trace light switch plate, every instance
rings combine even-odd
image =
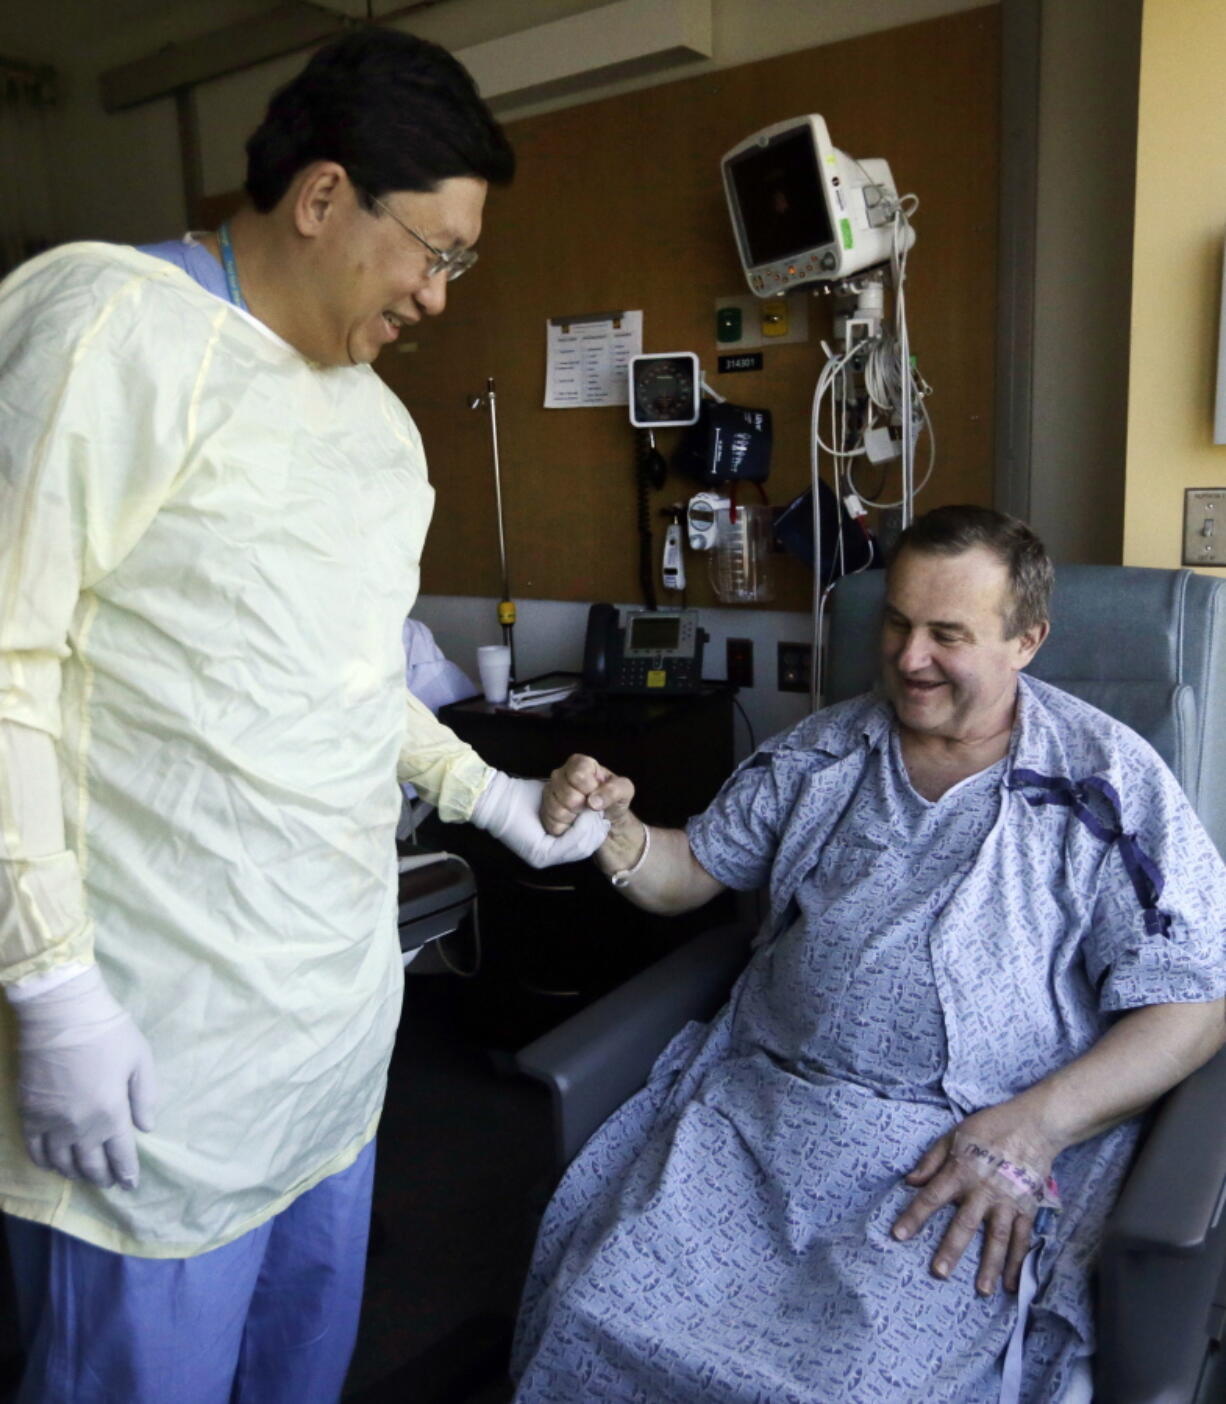
[[[1189,566],[1226,566],[1226,488],[1212,489],[1188,489],[1185,493],[1184,538],[1182,564]]]

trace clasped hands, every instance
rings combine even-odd
[[[984,1233],[975,1287],[981,1295],[991,1295],[1002,1282],[1011,1293],[1018,1290],[1022,1265],[1031,1243],[1034,1222],[1040,1207],[1059,1207],[1050,1168],[1059,1149],[1041,1133],[1023,1095],[970,1115],[951,1132],[938,1139],[905,1177],[905,1182],[919,1191],[893,1225],[893,1236],[901,1242],[913,1238],[932,1216],[949,1205],[957,1206],[931,1262],[933,1274],[944,1279],[949,1276],[980,1229]]]
[[[628,812],[635,788],[627,778],[616,775],[590,756],[572,755],[563,765],[552,772],[542,794],[540,815],[542,824],[549,835],[562,836],[583,814],[594,811],[604,817],[611,829],[615,829]]]
[[[609,824],[598,805],[591,807],[581,806],[568,823],[549,827],[545,823],[546,782],[514,777],[493,770],[469,817],[473,825],[488,832],[533,868],[542,868],[586,859],[601,847],[609,831]]]

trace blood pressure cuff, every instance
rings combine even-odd
[[[867,568],[877,568],[883,564],[880,550],[875,540],[853,519],[825,481],[819,481],[820,548],[822,585],[830,585],[842,575]],[[774,527],[776,538],[787,551],[812,567],[815,563],[812,492],[810,488],[787,505],[776,519]]]
[[[703,402],[698,422],[689,428],[674,457],[673,466],[706,487],[743,481],[762,483],[769,475],[772,434],[770,410],[746,408],[726,403]]]

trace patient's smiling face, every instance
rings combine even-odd
[[[1007,567],[994,553],[979,546],[952,556],[904,549],[890,567],[882,635],[882,660],[885,689],[903,728],[917,736],[978,744],[1011,728],[1016,699],[1017,673],[1029,663],[1046,633],[1046,626],[1005,638],[1005,624],[1012,602]]]

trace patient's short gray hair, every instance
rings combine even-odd
[[[920,517],[900,534],[891,556],[891,566],[904,550],[937,555],[957,555],[976,547],[984,547],[994,554],[1008,570],[1011,602],[1003,621],[1004,637],[1009,640],[1047,621],[1054,574],[1052,563],[1039,536],[1022,520],[989,508],[970,505],[952,505],[935,508]]]

